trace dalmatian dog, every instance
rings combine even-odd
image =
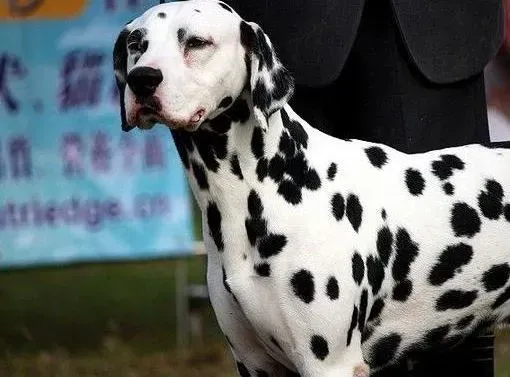
[[[501,324],[510,316],[510,151],[473,145],[408,155],[384,145],[356,140],[339,140],[316,130],[287,105],[293,89],[292,77],[279,61],[267,35],[257,24],[245,21],[225,3],[209,0],[191,0],[154,6],[124,27],[114,46],[114,69],[120,93],[122,127],[126,132],[134,128],[149,129],[158,123],[168,126],[203,216],[204,238],[208,254],[207,279],[212,306],[232,352],[240,376],[364,377],[428,349],[442,350],[455,346],[477,331]],[[343,121],[339,104],[339,128]]]

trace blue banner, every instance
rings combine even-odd
[[[116,37],[125,24],[158,2],[145,0],[25,0],[4,2],[0,10],[0,267],[54,264],[83,261],[123,260],[162,257],[191,252],[193,240],[190,197],[183,170],[168,129],[159,126],[150,131],[133,130],[129,133],[121,132],[117,90],[112,69],[112,50]],[[7,4],[36,5],[22,14],[5,8]]]

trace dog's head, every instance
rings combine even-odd
[[[120,95],[122,127],[126,132],[135,127],[150,128],[156,123],[162,123],[173,129],[196,130],[205,120],[213,118],[229,107],[245,88],[250,90],[254,114],[265,127],[268,117],[288,100],[293,88],[292,79],[278,60],[268,38],[258,25],[242,20],[239,15],[224,3],[211,0],[189,0],[158,5],[151,8],[139,17],[127,24],[118,37],[113,52],[114,69]]]

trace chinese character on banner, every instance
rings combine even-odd
[[[60,75],[61,80],[59,97],[60,107],[64,112],[72,108],[97,106],[100,102],[101,90],[103,77],[102,74],[102,68],[105,61],[104,53],[91,50],[74,50],[65,56]]]
[[[120,143],[120,147],[122,151],[123,163],[123,167],[125,171],[133,171],[134,163],[139,151],[139,149],[137,146],[135,138],[130,134],[124,133],[121,137]]]
[[[19,136],[11,139],[9,143],[9,158],[11,165],[12,178],[18,179],[24,177],[29,178],[32,174],[32,159],[30,145],[29,140],[25,137]]]
[[[164,168],[165,164],[165,158],[164,149],[161,142],[161,139],[155,136],[149,134],[145,139],[144,157],[144,164],[146,168]]]
[[[11,92],[9,85],[11,79],[22,79],[26,77],[28,73],[20,58],[14,55],[6,53],[2,53],[0,56],[0,100],[3,104],[9,113],[15,113],[19,112],[19,102],[15,96]]]
[[[92,166],[96,172],[108,172],[111,167],[111,152],[109,146],[109,140],[108,135],[100,131],[95,134],[93,138],[92,152]]]
[[[72,176],[81,175],[83,172],[83,160],[82,158],[83,148],[81,136],[77,133],[68,133],[63,136],[61,149],[62,147],[63,172],[65,176],[69,177]]]

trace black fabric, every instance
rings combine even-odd
[[[437,83],[453,82],[480,73],[483,67],[496,52],[501,42],[503,34],[502,0],[392,0],[395,12],[398,16],[400,28],[408,47],[419,70],[431,81]],[[379,0],[227,0],[246,21],[255,21],[270,35],[282,61],[296,78],[298,84],[310,86],[321,86],[331,83],[339,76],[356,36],[365,1],[375,2]]]
[[[487,143],[489,139],[483,73],[452,84],[432,84],[413,65],[401,37],[388,0],[368,0],[360,25],[357,37],[339,78],[331,84],[319,88],[298,85],[291,104],[302,117],[314,126],[333,136],[341,138],[353,138],[384,143],[403,151],[411,153],[451,146],[473,143]]]
[[[490,59],[498,51],[503,35],[503,0],[392,0],[400,29],[406,45],[411,53],[412,59],[419,69],[432,83],[448,83],[464,79],[481,72]]]

